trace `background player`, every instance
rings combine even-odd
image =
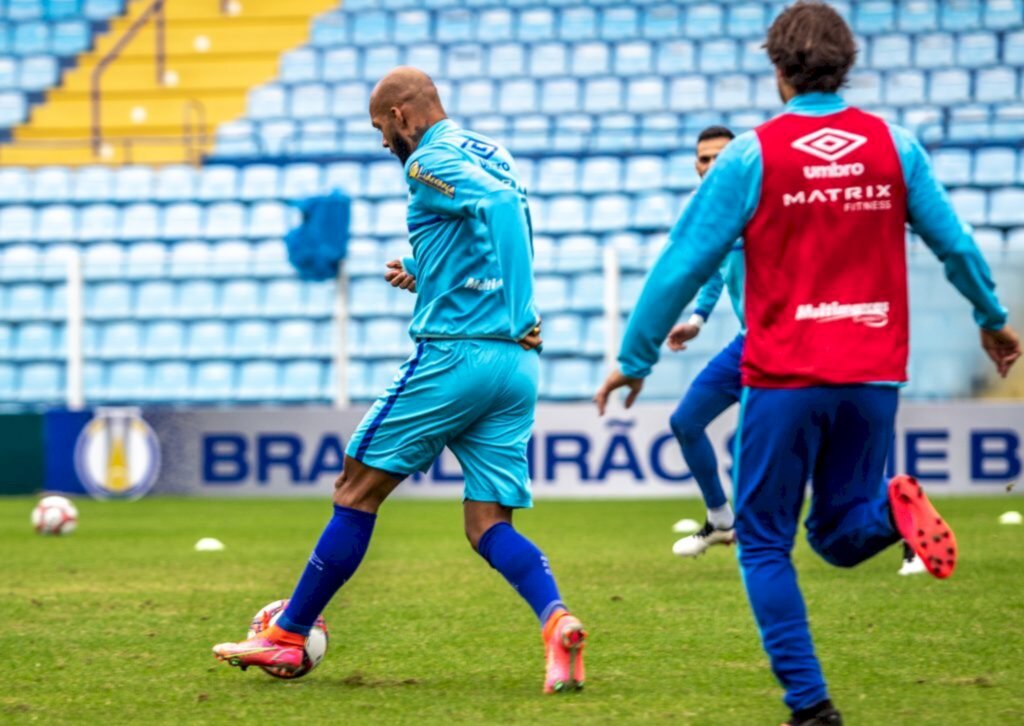
[[[740,368],[744,334],[742,330],[728,346],[718,353],[696,377],[670,418],[671,429],[679,442],[683,456],[701,491],[707,510],[705,525],[697,532],[677,541],[672,548],[676,555],[695,558],[714,544],[732,544],[735,540],[734,515],[720,480],[717,457],[706,432],[707,426],[729,407],[739,401],[741,391]],[[688,321],[674,326],[668,335],[668,347],[675,352],[685,350],[687,342],[697,337],[718,301],[724,287],[728,292],[736,315],[743,326],[743,269],[742,240],[737,240],[721,265],[699,292],[695,311]],[[705,129],[698,136],[695,167],[699,177],[703,179],[734,134],[724,126],[713,126]]]
[[[594,397],[602,413],[613,390],[628,387],[627,407],[636,399],[672,323],[742,234],[746,267],[745,311],[748,330],[742,365],[744,389],[736,447],[736,526],[745,585],[773,671],[784,687],[793,725],[842,724],[842,718],[832,704],[811,640],[805,607],[790,557],[808,479],[814,496],[806,523],[809,543],[829,564],[852,567],[904,537],[938,578],[951,575],[958,555],[954,536],[912,477],[896,476],[885,491],[882,474],[894,427],[899,383],[906,380],[908,317],[905,226],[909,221],[944,265],[947,278],[972,303],[983,347],[1003,377],[1021,354],[1021,345],[996,297],[988,266],[933,174],[924,150],[909,132],[846,105],[838,95],[857,54],[852,32],[836,11],[820,2],[801,2],[784,10],[769,29],[766,45],[786,107],[784,113],[727,146],[672,231],[670,241],[649,276],[626,331],[619,359],[622,370],[613,371]]]
[[[733,245],[722,264],[698,293],[695,312],[688,321],[673,326],[666,343],[673,352],[685,350],[687,342],[697,337],[717,303],[724,288],[728,291],[733,309],[741,325],[741,331],[698,375],[670,419],[671,428],[680,444],[684,458],[700,489],[707,509],[706,523],[698,532],[678,540],[673,547],[674,554],[696,558],[714,544],[730,544],[735,541],[734,514],[720,481],[717,458],[706,432],[707,426],[732,405],[740,400],[742,387],[740,369],[745,329],[743,310],[744,266],[741,238]],[[704,178],[725,146],[735,135],[727,127],[714,126],[704,129],[698,136],[695,167],[700,179]],[[900,574],[905,576],[927,572],[924,563],[909,545],[905,544]]]
[[[532,429],[537,392],[540,321],[533,300],[531,229],[526,197],[509,153],[486,137],[463,130],[447,118],[432,79],[414,68],[397,68],[379,82],[370,98],[370,115],[387,148],[403,163],[411,194],[408,221],[415,262],[417,300],[410,331],[417,347],[386,394],[370,409],[350,441],[342,473],[336,483],[334,515],[322,535],[279,623],[252,640],[215,646],[214,654],[234,665],[300,666],[305,636],[333,595],[355,572],[367,549],[379,506],[408,474],[427,470],[447,445],[459,460],[465,476],[465,532],[472,546],[530,604],[540,621],[546,653],[545,693],[577,689],[584,684],[583,653],[585,631],[563,604],[547,559],[539,549],[511,526],[513,509],[532,506],[526,451]]]

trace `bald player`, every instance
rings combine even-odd
[[[373,405],[350,440],[342,472],[335,484],[334,511],[278,623],[251,640],[214,646],[215,656],[237,666],[268,665],[295,670],[302,664],[304,642],[314,622],[339,588],[354,574],[367,550],[379,507],[406,476],[427,470],[447,446],[458,459],[464,472],[464,525],[469,544],[525,599],[539,619],[547,660],[545,693],[579,690],[584,684],[583,650],[586,634],[579,620],[565,608],[546,556],[512,526],[513,510],[532,506],[527,457],[537,395],[540,321],[533,298],[531,221],[525,192],[510,153],[489,138],[461,129],[447,117],[432,79],[417,69],[398,67],[378,83],[369,100],[372,125],[382,134],[383,144],[403,165],[410,195],[407,219],[413,256],[388,265],[387,282],[418,293],[409,333],[417,345],[388,390]]]

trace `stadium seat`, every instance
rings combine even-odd
[[[178,312],[176,304],[175,288],[171,283],[163,281],[147,281],[139,284],[137,290],[135,311],[136,315],[145,318],[171,316]]]
[[[54,347],[55,336],[53,327],[47,323],[24,323],[15,328],[13,347],[13,353],[15,358],[23,360],[28,359],[38,360],[51,358],[57,352]]]
[[[988,217],[988,222],[995,225],[1012,226],[1019,226],[1024,225],[1024,190],[1006,188],[992,192]]]
[[[279,397],[280,393],[280,380],[278,366],[274,363],[266,361],[248,361],[240,364],[238,372],[238,384],[235,394],[241,401],[269,401]]]
[[[81,263],[85,278],[89,280],[106,279],[122,279],[124,275],[125,249],[122,245],[111,242],[90,245],[81,251]]]
[[[906,68],[910,65],[911,47],[911,37],[904,34],[878,36],[872,40],[870,63],[873,68],[881,70],[899,69]]]
[[[954,69],[956,70],[935,71],[931,73],[930,96],[930,102],[937,105],[949,106],[970,101],[970,75],[966,70]]]
[[[203,209],[199,204],[184,202],[170,205],[164,210],[160,235],[163,239],[177,240],[201,237],[203,233]]]
[[[100,329],[99,340],[99,354],[103,357],[109,359],[116,359],[138,356],[142,350],[142,333],[138,324],[134,322],[118,322],[105,325]]]
[[[982,69],[976,72],[974,95],[975,100],[981,103],[997,103],[1014,102],[1020,99],[1018,86],[1017,73],[1015,69],[1002,67]]]
[[[597,384],[594,364],[590,361],[574,359],[555,359],[546,363],[542,362],[542,390],[548,397],[558,399],[587,399],[592,396]]]
[[[260,320],[244,320],[233,325],[230,337],[230,354],[237,357],[266,357],[270,355],[273,348],[273,332],[271,326],[268,322]]]
[[[63,384],[63,370],[60,366],[50,363],[32,363],[20,367],[16,389],[18,394],[17,399],[23,402],[55,402],[61,397]]]
[[[86,287],[85,302],[87,317],[97,319],[125,318],[130,315],[132,308],[132,290],[129,285],[118,282],[106,282]]]
[[[976,29],[981,26],[980,9],[980,2],[966,2],[962,0],[952,0],[941,3],[940,26],[946,30],[960,32]]]
[[[968,184],[971,179],[972,157],[969,151],[961,149],[938,149],[932,155],[932,162],[937,178],[945,185],[961,185]]]
[[[915,44],[914,65],[920,68],[945,68],[953,65],[955,48],[952,36],[945,34],[930,34],[916,37]]]
[[[185,349],[185,327],[177,321],[159,321],[148,324],[145,328],[143,335],[143,353],[148,358],[173,358],[182,355]]]
[[[875,1],[868,0],[858,3],[853,20],[853,28],[858,33],[866,35],[873,35],[892,31],[895,26],[894,4],[888,0]]]
[[[938,14],[935,0],[915,0],[911,2],[898,3],[898,19],[897,24],[900,31],[912,33],[917,33],[936,30],[938,26]]]
[[[727,39],[702,42],[700,48],[699,67],[702,72],[710,74],[726,73],[736,71],[739,66],[739,53],[737,45],[734,41]]]
[[[176,312],[183,317],[205,318],[215,316],[218,309],[218,291],[216,283],[206,280],[194,280],[187,280],[179,285],[177,292]]]
[[[235,392],[234,381],[234,369],[230,363],[219,361],[210,361],[196,364],[192,369],[190,398],[202,402],[226,401],[233,397]]]
[[[983,224],[987,221],[986,204],[986,196],[983,191],[971,189],[956,189],[950,193],[951,201],[962,219],[970,224]]]
[[[167,249],[165,245],[155,242],[139,242],[124,247],[126,256],[126,275],[130,278],[137,278],[158,277],[164,274],[167,255]]]
[[[975,154],[973,182],[979,185],[990,186],[1011,185],[1017,180],[1017,154],[1013,148],[1004,147],[981,149]]]

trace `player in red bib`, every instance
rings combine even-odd
[[[983,346],[1002,376],[1021,355],[1021,345],[995,295],[989,268],[932,171],[924,150],[909,132],[847,105],[836,93],[844,84],[857,52],[852,33],[839,14],[821,2],[800,2],[781,13],[769,30],[766,47],[775,68],[785,112],[727,146],[674,227],[668,245],[651,271],[625,333],[619,363],[594,397],[602,414],[612,390],[628,387],[627,407],[636,399],[673,322],[741,236],[745,239],[745,311],[748,331],[742,363],[743,392],[734,466],[736,530],[745,585],[772,669],[784,688],[793,726],[843,723],[831,700],[812,644],[805,607],[790,557],[808,481],[813,498],[806,524],[810,546],[832,565],[851,568],[905,537],[935,577],[948,578],[957,563],[956,538],[913,479],[900,475],[886,485],[883,476],[896,413],[899,386],[907,380],[908,316],[905,229],[908,222],[943,263],[948,280],[972,303]]]

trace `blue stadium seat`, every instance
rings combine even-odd
[[[871,35],[889,32],[893,30],[895,26],[894,4],[888,0],[876,1],[868,0],[858,4],[854,18],[853,27],[856,32],[866,35]]]
[[[664,186],[664,170],[665,164],[662,157],[650,155],[652,156],[634,156],[627,159],[623,187],[628,191],[638,191],[658,189]]]
[[[395,42],[405,45],[411,45],[431,41],[431,17],[426,11],[409,9],[396,13],[394,20],[394,34]]]
[[[204,280],[187,280],[178,285],[176,311],[183,317],[207,318],[215,316],[219,308],[218,286],[215,282]]]
[[[489,47],[487,55],[487,75],[497,79],[506,78],[518,78],[525,74],[526,58],[524,46],[519,44],[501,44]]]
[[[158,170],[155,181],[153,199],[160,201],[182,201],[195,199],[196,194],[196,180],[198,175],[192,168],[182,165],[169,165]]]
[[[975,82],[974,99],[980,103],[999,103],[1014,102],[1020,99],[1017,73],[1014,68],[998,67],[978,70],[975,75]]]
[[[40,0],[7,0],[6,5],[7,5],[6,12],[8,18],[12,20],[34,20],[43,16],[43,2]]]
[[[48,288],[44,285],[32,283],[13,285],[7,288],[6,304],[3,316],[8,319],[20,319],[29,320],[49,317],[52,303],[52,299]]]
[[[169,272],[172,277],[179,278],[201,277],[208,274],[210,266],[210,248],[207,243],[199,241],[188,241],[172,245],[169,250]]]
[[[63,368],[53,363],[33,363],[22,366],[19,370],[18,382],[16,388],[18,401],[27,402],[52,402],[57,400],[62,396],[63,380]]]
[[[87,242],[93,240],[112,240],[118,237],[118,225],[119,215],[118,208],[111,204],[92,204],[87,207],[83,207],[79,216],[78,239]]]
[[[324,52],[319,78],[325,81],[351,80],[360,77],[360,56],[359,49],[352,47],[343,47],[339,48],[333,48]]]
[[[997,62],[998,56],[998,39],[994,34],[986,32],[979,32],[960,35],[957,46],[957,65],[969,67],[982,67],[991,65]]]
[[[243,237],[246,233],[246,209],[244,205],[231,202],[222,202],[211,205],[206,209],[205,220],[202,230],[202,236],[208,239],[222,239]]]
[[[603,300],[604,278],[602,273],[587,273],[573,276],[571,283],[572,294],[568,306],[569,310],[581,312],[599,312],[603,306]]]
[[[664,107],[665,95],[665,87],[661,78],[650,76],[629,81],[626,93],[626,108],[630,111],[636,113],[647,113],[660,110]]]
[[[986,0],[984,10],[983,23],[986,28],[997,30],[1003,30],[1021,26],[1024,21],[1024,4],[1019,0]]]
[[[1011,188],[995,190],[991,195],[988,222],[995,225],[1016,226],[1024,225],[1024,190]]]
[[[166,268],[167,248],[162,243],[150,242],[136,243],[126,246],[126,266],[125,273],[127,277],[136,279],[163,276]]]
[[[955,189],[950,194],[952,203],[962,219],[970,224],[985,224],[988,218],[986,212],[986,196],[983,191],[974,189]]]
[[[634,228],[641,230],[667,229],[674,223],[678,213],[673,195],[666,193],[651,193],[638,198],[635,204],[632,219]]]
[[[565,237],[557,247],[554,262],[554,269],[566,273],[599,270],[602,265],[602,252],[597,239],[590,235],[578,234]]]
[[[287,96],[286,90],[280,86],[272,83],[267,85],[255,88],[249,92],[247,107],[247,115],[252,118],[257,119],[279,118],[285,115]]]
[[[597,13],[593,8],[581,6],[563,9],[560,13],[558,35],[563,41],[584,41],[593,39],[597,37]]]
[[[914,58],[914,65],[921,68],[944,68],[952,66],[954,62],[955,43],[952,36],[943,33],[918,36],[915,41]]]
[[[228,326],[222,321],[204,321],[192,324],[188,330],[187,354],[193,358],[199,358],[220,357],[227,353],[229,346],[229,337]]]
[[[917,33],[938,29],[938,14],[935,0],[915,0],[911,2],[903,2],[898,5],[898,29],[904,32]]]
[[[249,212],[248,227],[248,237],[282,236],[291,228],[294,210],[289,210],[286,205],[279,202],[269,201],[252,205]]]
[[[113,177],[113,188],[112,199],[119,202],[136,201],[147,201],[152,199],[154,171],[151,167],[139,166],[128,166],[115,170]]]
[[[545,340],[544,351],[548,354],[566,354],[571,355],[579,353],[582,347],[582,336],[583,328],[581,316],[567,314],[560,314],[546,317],[543,322],[543,331]]]
[[[654,62],[652,45],[642,40],[617,44],[615,48],[615,74],[627,76],[648,74],[652,72]]]
[[[26,169],[15,167],[0,168],[0,202],[4,203],[28,201],[31,197],[30,192],[32,177]]]
[[[873,39],[871,46],[870,62],[872,67],[883,70],[905,68],[910,65],[911,47],[911,38],[904,34],[896,34],[892,35],[883,35]]]
[[[843,95],[850,104],[858,106],[869,106],[881,104],[882,100],[882,84],[881,77],[878,73],[866,72],[855,72],[851,75],[848,88]]]
[[[55,85],[58,80],[58,67],[54,56],[33,56],[22,59],[20,66],[20,72],[18,80],[18,86],[26,91],[33,92],[43,91]]]
[[[574,359],[554,359],[547,362],[542,361],[541,390],[549,397],[559,399],[583,399],[592,396],[597,384],[595,365],[590,361]]]
[[[31,21],[15,24],[12,39],[12,49],[16,55],[26,56],[47,53],[50,49],[50,25],[42,21]]]
[[[980,28],[981,24],[980,9],[979,3],[974,0],[948,0],[940,4],[941,9],[940,22],[941,26],[944,30],[959,32]]]
[[[50,49],[56,55],[65,57],[74,56],[88,49],[91,43],[91,35],[88,24],[79,20],[68,20],[53,24],[50,43]]]
[[[228,157],[232,156],[249,157],[257,155],[260,151],[257,141],[256,123],[245,120],[223,122],[216,130],[216,141],[214,157]]]
[[[240,198],[247,201],[276,198],[278,194],[279,182],[279,167],[268,164],[253,164],[242,168],[239,193]]]
[[[931,72],[930,95],[930,102],[937,105],[947,106],[970,102],[970,75],[968,71],[959,69],[942,70]]]
[[[947,135],[950,140],[975,141],[980,138],[987,138],[990,133],[990,111],[988,106],[969,105],[965,106],[957,106],[949,110],[949,123]]]
[[[20,359],[46,359],[54,356],[58,351],[54,349],[55,336],[53,327],[47,323],[25,323],[15,327],[13,350],[14,357]]]
[[[363,12],[355,14],[353,18],[352,41],[358,45],[369,46],[386,43],[390,38],[390,14],[383,12]]]
[[[926,89],[927,83],[924,73],[914,70],[908,70],[890,74],[885,85],[885,101],[892,106],[914,106],[926,104]]]
[[[38,280],[42,258],[41,249],[34,245],[24,244],[18,244],[0,248],[0,280]]]
[[[38,169],[32,177],[32,200],[36,202],[62,202],[71,198],[72,177],[68,169],[64,167],[45,167]]]
[[[232,327],[231,342],[231,352],[234,356],[249,357],[247,356],[266,357],[271,353],[273,342],[273,332],[270,324],[261,320],[246,320],[237,323]]]
[[[365,116],[368,100],[368,92],[365,82],[343,82],[335,85],[329,113],[334,116],[340,117]]]
[[[763,5],[758,3],[746,3],[738,5],[729,6],[727,35],[736,38],[755,38],[760,41],[764,35],[767,24]]]
[[[549,40],[555,38],[555,24],[553,11],[547,8],[535,7],[520,12],[517,30],[517,36],[520,41],[535,42]]]
[[[237,167],[231,166],[211,165],[203,167],[200,171],[198,193],[198,199],[203,201],[226,200],[238,198],[238,174]]]
[[[87,286],[85,297],[86,317],[98,319],[125,318],[130,316],[132,309],[132,291],[131,286],[120,282],[106,282],[98,284]]]
[[[298,119],[304,119],[327,116],[329,103],[329,94],[328,87],[320,83],[306,83],[292,88],[289,100],[289,116]]]
[[[583,231],[586,224],[586,202],[583,197],[572,195],[566,195],[553,198],[548,202],[546,216],[542,218],[535,218],[535,222],[540,230],[555,233],[567,233]]]
[[[363,327],[363,338],[362,342],[364,353],[374,357],[406,356],[411,354],[413,346],[407,332],[407,321],[389,318],[379,318],[368,322]]]
[[[174,286],[170,282],[160,281],[149,281],[140,283],[137,289],[136,304],[134,311],[136,315],[144,318],[155,317],[172,316],[178,312]]]
[[[141,362],[127,361],[118,361],[109,365],[105,374],[105,384],[102,390],[102,396],[105,400],[129,403],[141,401],[149,399],[152,393],[147,385],[149,372],[147,366]]]
[[[22,122],[26,118],[27,112],[27,107],[25,96],[19,92],[0,92],[0,128],[12,126]]]
[[[584,192],[602,192],[607,191],[612,192],[619,191],[622,187],[622,163],[620,159],[610,156],[591,156],[584,159],[580,174],[579,188]]]
[[[298,83],[317,80],[321,75],[318,52],[311,48],[300,48],[284,54],[281,59],[279,77],[284,81],[290,83]]]
[[[712,108],[728,110],[749,108],[752,100],[752,89],[747,75],[736,74],[717,77],[711,87],[712,95]]]
[[[739,68],[739,56],[738,47],[735,41],[727,39],[702,42],[700,48],[699,68],[702,72],[710,74],[725,73],[735,71]]]
[[[73,207],[65,205],[50,205],[39,209],[36,226],[36,238],[47,242],[62,241],[69,241],[75,238],[76,212]]]
[[[139,325],[134,322],[118,322],[105,325],[100,328],[99,339],[99,352],[102,357],[112,359],[138,356],[142,349],[142,335]]]
[[[197,204],[184,202],[170,205],[164,210],[160,234],[163,238],[174,240],[193,238],[201,236],[203,232],[203,208]]]
[[[148,366],[147,387],[151,400],[168,401],[180,401],[189,397],[190,388],[189,383],[191,372],[190,366],[186,363],[175,361],[167,361]]]
[[[1017,154],[1013,148],[1005,147],[1001,148],[989,148],[978,150],[975,157],[973,182],[983,186],[992,186],[1011,185],[1017,180]]]
[[[321,47],[343,46],[349,43],[349,32],[347,16],[337,12],[323,14],[312,23],[310,44]]]
[[[234,396],[234,369],[231,363],[220,361],[211,361],[196,364],[192,369],[190,398],[201,402],[226,401]]]
[[[149,358],[170,358],[177,357],[183,354],[185,349],[185,328],[179,321],[160,321],[146,325],[142,338],[142,346],[145,356]]]
[[[682,76],[673,79],[668,93],[669,107],[675,111],[693,111],[702,110],[708,107],[708,82],[705,76]],[[778,98],[776,93],[776,107],[778,104]]]
[[[142,239],[151,239],[159,236],[160,220],[159,208],[152,204],[144,203],[127,205],[121,209],[119,227],[116,234],[118,238],[123,240]]]
[[[111,242],[90,245],[83,249],[81,255],[81,262],[85,277],[89,280],[108,279],[123,279],[124,273],[125,250],[123,245]]]
[[[546,77],[560,77],[567,74],[569,66],[569,59],[566,45],[559,42],[544,43],[533,46],[529,54],[529,71],[528,75],[539,78]]]
[[[463,8],[455,8],[443,11],[437,13],[434,34],[436,41],[443,43],[453,43],[464,42],[472,40],[475,33],[473,13]]]
[[[238,371],[238,384],[235,394],[241,401],[269,401],[279,397],[280,393],[280,380],[278,367],[275,363],[266,361],[248,361],[241,364]]]
[[[302,314],[305,310],[306,302],[304,294],[304,289],[297,280],[287,279],[271,280],[266,286],[262,307],[265,315],[275,317]]]
[[[538,275],[535,280],[535,299],[542,313],[547,312],[553,313],[563,310],[567,307],[569,299],[569,279],[563,276],[543,275]]]
[[[684,30],[687,37],[698,39],[712,38],[721,36],[723,32],[724,10],[722,5],[706,3],[707,4],[692,5],[687,8]]]

